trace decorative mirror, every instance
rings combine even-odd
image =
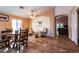
[[[38,21],[36,25],[37,27],[41,27],[42,25],[42,21]]]

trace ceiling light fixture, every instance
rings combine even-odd
[[[30,18],[35,18],[35,14],[34,10],[29,11],[31,12]]]

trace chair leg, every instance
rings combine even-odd
[[[8,49],[10,49],[10,44],[8,40]]]

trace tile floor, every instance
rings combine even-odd
[[[65,36],[63,37],[57,37],[53,38],[45,37],[36,38],[32,37],[29,37],[29,40],[28,47],[24,50],[28,53],[67,53],[65,52],[70,53],[74,53],[79,52],[78,46],[74,45],[76,44],[70,40]]]
[[[23,49],[22,51],[21,49],[21,53],[78,53],[79,51],[78,45],[77,47],[74,42],[73,42],[65,36],[59,37],[49,38],[51,37],[42,37],[36,38],[33,36],[29,36],[28,43],[28,47]],[[17,53],[17,51],[15,50],[11,50],[7,51],[7,53]],[[5,51],[1,50],[0,51],[2,54],[4,52],[5,54]]]

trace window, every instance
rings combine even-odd
[[[59,24],[56,24],[56,31],[59,27]]]
[[[14,34],[16,30],[17,32],[21,27],[22,29],[22,21],[20,20],[12,19],[12,26],[13,32]]]
[[[60,23],[62,24],[57,24],[56,27],[56,29],[60,28],[64,28],[64,24]]]
[[[57,24],[56,27],[59,28],[59,24]]]
[[[64,24],[60,24],[60,28],[64,28]]]

